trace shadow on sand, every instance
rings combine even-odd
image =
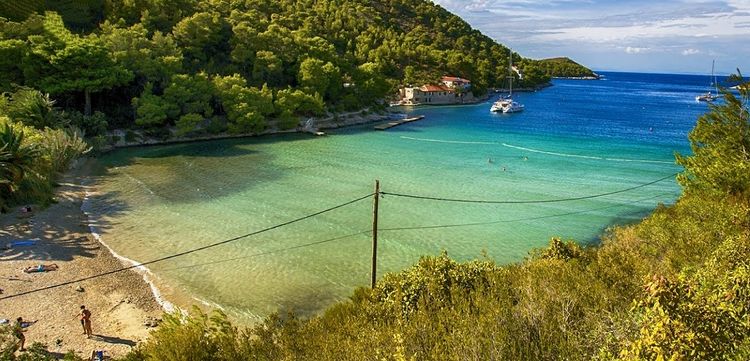
[[[87,222],[81,215],[79,195],[87,190],[87,186],[71,183],[65,183],[57,193],[58,203],[52,204],[49,208],[42,210],[30,218],[18,218],[11,214],[4,215],[0,223],[0,246],[14,245],[7,249],[0,250],[0,261],[26,260],[38,263],[44,263],[58,261],[70,261],[79,257],[92,258],[97,254],[101,245],[97,242],[91,242],[89,231],[88,222],[92,222],[97,229],[106,229],[112,226],[105,218],[92,214]],[[114,193],[96,197],[99,204],[105,204],[109,215],[116,215],[128,210],[127,205],[118,200],[118,195]],[[15,245],[19,241],[27,244]]]
[[[132,346],[131,347],[136,345],[136,342],[132,340],[120,338],[118,337],[101,335],[97,334],[93,334],[92,337],[96,340],[112,344],[119,344],[123,345]]]

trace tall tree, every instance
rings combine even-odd
[[[150,37],[146,28],[140,23],[127,28],[122,28],[107,22],[101,25],[102,31],[101,38],[115,60],[133,73],[140,86],[148,82],[155,83],[163,88],[171,77],[182,69],[183,55],[171,34],[163,34],[159,31],[155,31]]]
[[[218,70],[229,50],[229,38],[231,34],[231,29],[229,24],[219,12],[200,12],[185,18],[175,25],[172,31],[176,40],[183,50],[190,68],[199,69],[203,66],[208,65],[212,65]]]
[[[45,18],[45,26],[46,36],[29,36],[31,45],[30,54],[24,63],[24,74],[26,78],[32,80],[39,89],[52,94],[60,94],[70,92],[83,92],[85,99],[84,114],[91,115],[91,94],[129,82],[134,77],[132,73],[114,61],[110,56],[108,50],[99,37],[93,34],[83,37],[70,33],[65,27],[60,16],[54,13],[46,13]]]
[[[263,92],[256,88],[248,87],[245,80],[239,74],[233,74],[235,75],[222,77],[218,76],[213,79],[213,83],[216,89],[216,93],[229,122],[228,126],[230,131],[235,133],[250,132],[258,132],[263,130],[266,125],[265,116],[269,115],[274,112],[273,103],[273,97],[267,92]]]

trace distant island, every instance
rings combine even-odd
[[[600,76],[584,66],[566,57],[558,57],[556,58],[552,58],[539,60],[537,64],[543,69],[546,75],[552,78],[565,78],[590,80],[599,79]]]

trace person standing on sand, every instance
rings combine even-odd
[[[91,325],[91,312],[85,308],[85,304],[80,306],[81,311],[79,315],[84,332],[84,334],[88,337],[86,338],[90,338],[92,334]]]
[[[24,345],[25,343],[25,337],[23,333],[24,332],[23,325],[23,318],[19,316],[13,326],[13,333],[14,335],[19,341],[20,346],[19,351],[25,351]]]

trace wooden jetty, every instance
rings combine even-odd
[[[412,122],[423,119],[426,116],[423,115],[407,118],[391,121],[377,125],[373,129],[380,130],[384,130],[401,125],[407,123]]]

